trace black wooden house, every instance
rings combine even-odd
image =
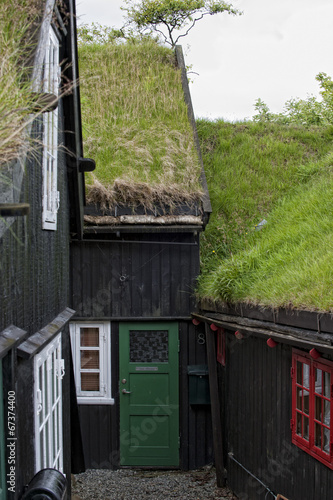
[[[194,291],[199,270],[199,239],[211,212],[203,170],[202,183],[205,190],[204,201],[191,206],[178,204],[171,212],[158,206],[148,210],[142,207],[118,206],[108,209],[94,205],[86,206],[83,238],[71,241],[71,255],[72,307],[76,312],[70,324],[76,387],[86,468],[115,468],[122,466],[160,467],[190,469],[212,462],[212,440],[209,398],[202,399],[200,392],[189,401],[189,383],[195,385],[199,379],[207,384],[202,392],[207,396],[208,385],[205,347],[202,335],[197,336],[190,315],[195,307]],[[182,53],[179,46],[176,51],[178,64],[182,71],[182,82],[190,120],[196,132]]]
[[[216,464],[218,484],[223,485],[226,480],[239,499],[251,499],[284,498],[296,500],[327,500],[332,497],[333,485],[333,428],[332,424],[333,394],[333,331],[331,314],[289,309],[265,309],[240,303],[232,305],[202,300],[201,310],[193,315],[198,332],[206,332]]]
[[[32,94],[39,104],[35,117],[27,127],[28,134],[35,140],[34,154],[22,153],[16,162],[1,166],[0,189],[0,242],[1,252],[0,275],[0,324],[1,392],[0,407],[1,469],[0,498],[21,498],[24,488],[39,470],[48,467],[58,469],[67,477],[70,496],[71,452],[70,409],[70,385],[71,361],[68,323],[74,313],[71,308],[70,287],[70,260],[69,256],[70,236],[81,238],[83,225],[84,185],[83,171],[89,163],[82,158],[79,88],[75,85],[78,77],[75,5],[73,0],[56,1],[46,0],[39,3],[40,13],[33,28],[37,27],[31,79]],[[51,101],[52,108],[46,104]]]

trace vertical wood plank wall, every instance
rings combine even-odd
[[[58,186],[61,198],[56,231],[42,230],[42,161],[41,157],[29,159],[26,166],[21,202],[30,203],[30,213],[26,216],[17,218],[10,228],[3,231],[3,224],[0,229],[0,252],[1,256],[0,275],[0,298],[1,302],[0,331],[13,324],[33,334],[48,323],[69,305],[69,249],[68,194],[66,186],[67,181],[66,166],[64,154],[60,149],[58,155],[59,159]],[[36,120],[34,124],[34,136],[41,137],[41,122]],[[61,103],[59,103],[59,114],[63,113]],[[63,142],[62,134],[59,142]]]
[[[199,236],[191,233],[153,234],[143,233],[121,237],[138,243],[122,243],[116,240],[103,242],[73,242],[71,252],[73,308],[77,311],[77,319],[95,319],[111,321],[112,343],[112,395],[115,399],[115,404],[111,406],[80,405],[79,407],[86,467],[99,467],[112,468],[119,465],[119,429],[118,344],[120,321],[167,319],[179,322],[180,354],[180,423],[181,439],[180,456],[181,466],[184,470],[196,468],[212,462],[212,440],[210,408],[206,406],[191,407],[188,403],[188,382],[187,365],[192,364],[206,364],[205,345],[197,343],[197,331],[190,321],[190,313],[194,310],[195,304],[193,294],[199,269]],[[190,245],[177,245],[177,243],[190,243]]]
[[[59,161],[58,178],[58,188],[60,196],[57,231],[42,231],[42,157],[31,158],[26,164],[20,201],[30,203],[30,214],[24,217],[18,217],[9,229],[4,229],[3,223],[0,228],[0,252],[1,256],[0,273],[0,331],[12,324],[27,331],[29,335],[35,333],[50,322],[69,305],[69,282],[70,278],[69,261],[69,214],[66,164],[64,152],[60,150],[58,154]],[[35,473],[34,466],[34,445],[33,360],[27,361],[18,360],[11,351],[3,361],[5,375],[4,384],[5,391],[11,387],[16,392],[17,444],[17,495],[21,494],[25,485],[31,480]],[[64,419],[64,472],[70,476],[70,428]],[[64,334],[63,355],[65,366],[69,368],[68,330]],[[32,133],[37,137],[41,137],[41,120],[35,120]],[[65,398],[69,390],[69,380],[66,373],[63,384]],[[63,114],[61,101],[59,105],[60,120]],[[63,143],[63,134],[60,133],[59,143]],[[66,400],[63,409],[68,413]]]
[[[245,338],[240,341],[235,340],[234,334],[229,332],[227,336],[227,354],[226,367],[219,366],[220,390],[222,405],[222,417],[228,450],[239,462],[277,494],[279,493],[292,500],[330,500],[333,489],[333,474],[330,469],[292,444],[290,424],[291,414],[291,372],[292,350],[291,346],[280,344],[274,349],[269,348],[263,339],[252,337]],[[229,485],[241,500],[263,500],[272,496],[266,490],[236,463],[229,458],[227,464]]]
[[[199,237],[191,234],[174,234],[170,235],[166,234],[143,234],[126,236],[131,241],[137,239],[138,243],[122,243],[115,239],[102,242],[72,242],[71,249],[72,287],[73,307],[81,318],[133,318],[188,317],[195,306],[193,294],[196,278],[199,272]]]

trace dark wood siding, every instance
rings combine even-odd
[[[271,350],[263,339],[249,337],[237,342],[233,333],[229,333],[227,345],[227,365],[225,369],[220,367],[221,396],[223,420],[228,452],[233,454],[234,458],[272,490],[276,494],[280,493],[292,500],[322,500],[331,498],[333,489],[333,478],[332,471],[291,443],[290,421],[291,417],[291,372],[292,350],[291,346],[280,344]],[[270,494],[233,460],[228,458],[228,482],[231,488],[240,498],[257,500],[270,498]]]
[[[212,430],[210,405],[189,405],[189,379],[187,369],[188,365],[203,365],[207,364],[206,351],[206,347],[202,340],[204,336],[198,336],[204,332],[201,326],[195,328],[192,323],[186,322],[180,322],[179,326],[180,333],[180,412],[181,452],[181,465],[184,470],[194,469],[213,462],[213,451]]]
[[[0,228],[0,251],[1,255],[0,272],[0,331],[13,324],[28,332],[29,336],[43,328],[69,305],[69,245],[68,198],[65,152],[60,149],[58,153],[58,188],[60,195],[57,230],[51,231],[42,230],[42,155],[28,159],[24,171],[21,195],[21,201],[30,204],[30,214],[24,217],[18,217],[7,229],[3,222]],[[4,359],[4,391],[15,390],[16,396],[17,476],[17,497],[22,494],[24,486],[34,477],[34,444],[33,359],[25,361],[16,358],[16,351],[12,350]],[[70,436],[69,419],[64,418],[64,471],[70,478]],[[64,397],[64,415],[68,415],[69,379],[68,370],[63,381]],[[69,370],[69,355],[68,332],[66,329],[63,345],[63,356],[66,366]],[[36,120],[33,125],[32,133],[37,137],[41,137],[41,120]],[[59,108],[60,124],[63,114],[61,102]],[[60,132],[60,143],[63,143],[63,136]]]
[[[64,153],[59,150],[58,189],[60,193],[60,208],[58,214],[58,229],[54,231],[42,231],[42,157],[30,159],[26,164],[21,200],[30,204],[30,214],[24,217],[20,217],[6,230],[3,224],[0,236],[0,251],[1,255],[0,276],[0,301],[1,305],[0,332],[12,323],[24,329],[30,334],[34,333],[47,324],[61,311],[69,305],[69,235],[68,212],[68,194],[66,186],[66,166]],[[39,138],[41,131],[41,125],[39,120],[34,123],[34,135]]]
[[[126,238],[134,242],[120,242],[116,239],[103,242],[73,242],[71,252],[71,261],[73,281],[73,307],[80,318],[166,318],[189,317],[195,305],[193,295],[196,278],[199,272],[198,236],[190,234],[140,234]]]

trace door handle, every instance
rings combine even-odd
[[[127,391],[126,389],[122,389],[122,393],[125,394],[129,394],[133,391]]]

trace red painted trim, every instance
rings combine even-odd
[[[323,359],[316,361],[308,354],[298,350],[294,349],[292,357],[292,442],[301,449],[306,452],[331,469],[333,469],[333,362]],[[329,422],[325,421],[324,412],[324,404],[330,403],[330,415]],[[329,430],[329,451],[327,452],[323,449],[324,445],[324,434]],[[316,432],[320,431],[320,447],[316,445]],[[307,430],[303,423],[308,421],[308,439],[304,438]],[[329,377],[329,387],[325,394],[324,388],[327,383],[327,377]],[[301,363],[302,373],[297,370],[297,363]],[[301,406],[297,409],[297,399]],[[305,365],[309,368],[304,370]]]

